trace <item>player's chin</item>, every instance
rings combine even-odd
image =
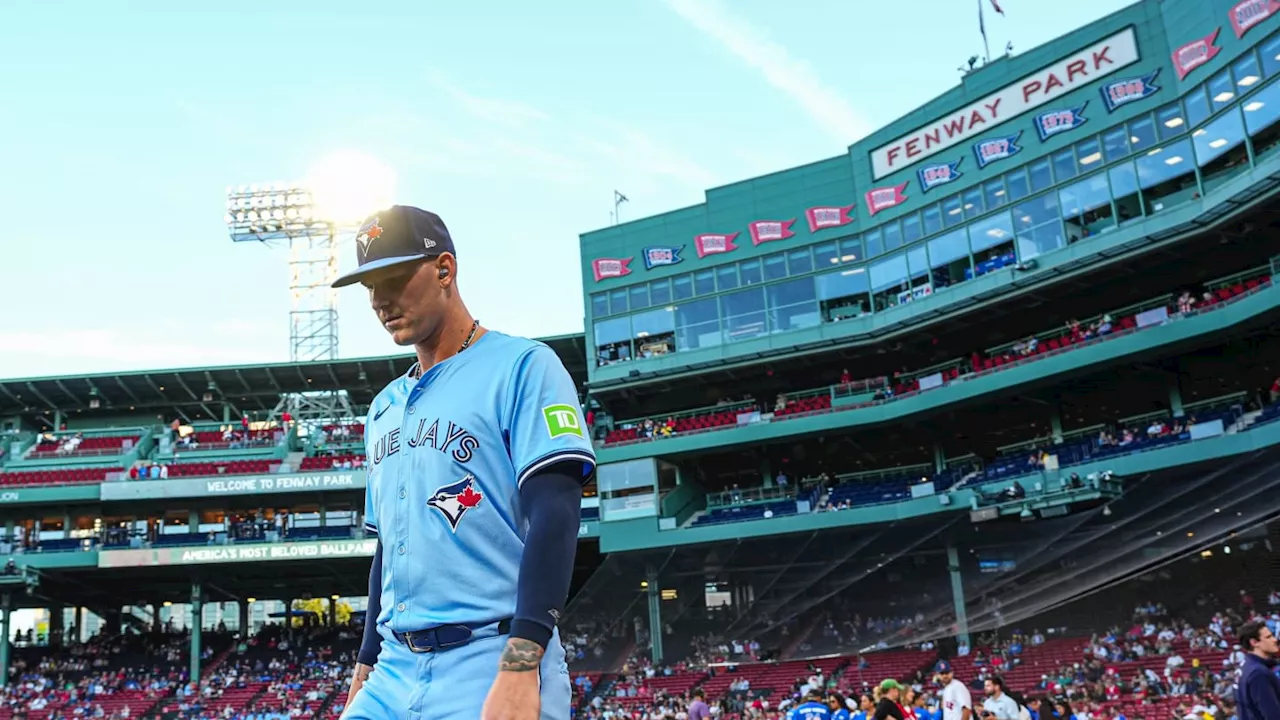
[[[417,335],[413,326],[406,318],[398,318],[390,322],[384,324],[384,328],[388,333],[396,344],[402,346],[407,346],[415,344]]]
[[[391,334],[393,342],[400,346],[412,346],[416,344],[415,334],[406,329],[404,330],[393,331]]]

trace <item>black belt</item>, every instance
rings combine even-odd
[[[475,631],[495,624],[491,622],[468,624],[447,624],[412,632],[398,632],[393,635],[413,653],[424,653],[437,652],[463,646],[471,642]],[[511,631],[512,618],[506,618],[497,622],[497,636],[506,635]]]

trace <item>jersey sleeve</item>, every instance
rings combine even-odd
[[[510,458],[515,469],[518,486],[539,470],[563,461],[575,461],[581,464],[581,481],[586,482],[596,468],[594,451],[572,379],[555,353],[547,346],[539,344],[522,355],[513,373],[504,429]]]
[[[370,414],[366,416],[364,424],[364,439],[366,458],[364,469],[366,476],[366,485],[364,515],[364,528],[366,533],[378,537],[378,528],[376,520],[373,483],[371,482],[372,474],[372,464],[367,461],[368,455],[370,427],[372,418],[372,407]]]

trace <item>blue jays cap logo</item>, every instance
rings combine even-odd
[[[382,235],[383,230],[379,223],[379,217],[374,217],[359,228],[356,239],[361,251],[361,256],[367,256],[369,247],[373,241]]]
[[[1046,112],[1035,117],[1033,122],[1042,142],[1050,137],[1075,129],[1087,122],[1087,118],[1082,115],[1088,103],[1086,103],[1077,108],[1063,109]]]
[[[1146,76],[1124,79],[1107,84],[1099,89],[1109,113],[1114,112],[1118,108],[1124,105],[1141,100],[1159,91],[1160,87],[1153,84],[1161,70],[1157,69]]]
[[[1022,134],[1020,133],[1011,136],[984,140],[977,143],[973,146],[974,151],[979,167],[984,168],[991,163],[1011,157],[1022,150],[1016,143]]]
[[[917,172],[922,192],[927,192],[934,188],[954,181],[964,175],[957,170],[963,158],[954,162],[932,165],[921,168]]]
[[[674,265],[681,262],[680,252],[683,250],[683,246],[671,247],[673,246],[656,246],[654,247],[648,247],[643,249],[643,258],[645,263],[646,269],[652,269],[653,267]]]
[[[484,495],[477,490],[474,475],[468,474],[463,479],[452,484],[440,487],[432,495],[427,504],[441,513],[455,533],[462,518],[468,511],[478,506],[483,499]]]

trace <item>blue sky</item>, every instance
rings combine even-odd
[[[447,222],[459,247],[460,287],[472,310],[486,326],[533,337],[582,330],[577,234],[609,223],[614,188],[628,195],[624,220],[698,203],[707,188],[842,153],[852,142],[957,84],[962,60],[981,49],[975,0],[917,0],[913,2],[716,0],[554,0],[550,2],[249,1],[108,3],[61,0],[8,6],[0,30],[0,215],[4,220],[0,283],[0,377],[286,360],[288,352],[286,253],[254,245],[232,245],[222,223],[226,185],[299,179],[316,160],[338,149],[366,153],[395,169],[398,201],[437,210]],[[992,48],[1028,49],[1125,6],[1116,0],[1058,3],[1000,0],[1008,16],[986,12]],[[341,293],[341,353],[345,358],[397,352],[371,316],[360,289]]]

